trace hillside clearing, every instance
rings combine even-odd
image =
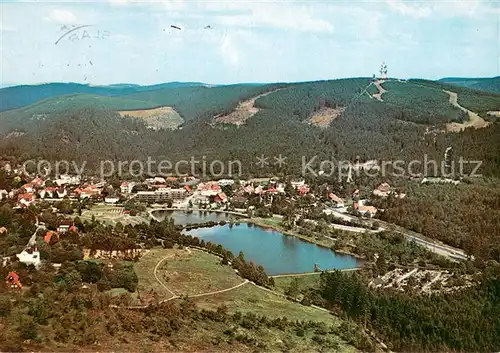
[[[477,114],[461,106],[458,102],[458,94],[454,92],[442,90],[449,95],[449,102],[454,106],[459,109],[468,114],[469,120],[463,123],[458,123],[454,122],[452,123],[448,123],[446,126],[447,131],[452,132],[460,132],[466,128],[473,127],[477,129],[486,127],[490,124],[487,122]]]
[[[130,116],[128,117],[136,118],[141,120],[149,127],[155,130],[164,129],[175,129],[181,125],[184,121],[182,117],[171,107],[166,106],[157,108],[140,110],[132,110],[118,111],[121,117]]]
[[[383,93],[387,92],[382,86],[381,84],[385,82],[384,80],[378,80],[374,82],[374,84],[377,88],[378,89],[378,93],[373,94],[372,97],[382,102],[383,102],[382,95]]]
[[[287,317],[290,320],[303,320],[322,321],[332,325],[336,325],[340,324],[341,320],[335,316],[326,311],[303,305],[288,300],[278,293],[250,284],[235,289],[231,291],[205,297],[195,298],[193,299],[196,303],[198,307],[206,309],[214,309],[223,304],[228,308],[229,312],[239,311],[243,313],[252,312],[259,315],[265,315],[271,318]]]
[[[141,295],[150,294],[160,300],[167,299],[173,297],[172,293],[161,283],[156,279],[154,271],[158,263],[168,261],[183,256],[186,252],[185,250],[177,249],[152,249],[142,256],[139,261],[134,264],[134,270],[136,273],[139,281],[138,283],[137,290]],[[162,264],[158,267],[161,268]]]
[[[158,268],[157,273],[161,280],[178,295],[186,295],[190,296],[213,292],[230,288],[240,284],[244,281],[238,276],[230,266],[221,265],[221,259],[215,256],[199,250],[194,249],[189,252],[180,252],[175,249],[175,257],[164,262]],[[165,250],[166,255],[171,250]]]
[[[308,124],[323,128],[327,128],[333,120],[340,116],[344,112],[346,108],[345,107],[333,108],[327,108],[325,107],[314,113],[312,115],[308,120]]]
[[[259,95],[245,101],[239,103],[235,110],[230,113],[226,115],[219,115],[213,118],[217,124],[218,123],[232,124],[238,126],[245,124],[245,122],[259,111],[259,108],[255,107],[254,105],[257,99],[278,91],[282,89],[276,89]]]

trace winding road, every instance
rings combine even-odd
[[[467,260],[468,258],[467,254],[461,249],[456,248],[446,245],[437,243],[426,239],[422,234],[411,231],[404,228],[391,223],[386,222],[378,219],[374,219],[373,222],[378,222],[381,230],[390,230],[397,233],[404,235],[408,240],[416,243],[427,248],[428,250],[443,256],[448,257],[452,259],[459,260]],[[332,210],[332,214],[336,216],[341,217],[346,220],[355,221],[359,218],[352,216]]]
[[[455,107],[468,114],[469,120],[465,122],[461,123],[457,123],[455,122],[447,124],[447,130],[449,131],[458,132],[463,130],[468,127],[481,128],[487,127],[490,124],[487,122],[476,113],[469,110],[461,106],[458,102],[458,94],[454,92],[442,90],[449,95],[449,102]]]
[[[377,88],[379,92],[372,95],[372,97],[382,102],[383,102],[382,95],[383,93],[387,92],[382,86],[381,84],[385,82],[384,80],[378,80],[374,82],[374,84]]]

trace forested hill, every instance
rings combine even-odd
[[[442,131],[447,123],[464,120],[464,113],[450,103],[450,96],[443,90],[450,90],[458,93],[458,101],[463,107],[479,113],[500,110],[500,96],[470,89],[432,81],[416,80],[404,81],[390,80],[382,84],[385,89],[381,102],[372,96],[378,90],[369,77],[287,84],[165,88],[112,97],[84,94],[54,97],[23,108],[2,113],[0,120],[0,152],[5,156],[31,156],[55,159],[98,161],[96,159],[141,159],[150,156],[175,160],[205,156],[208,161],[238,159],[253,173],[300,173],[301,161],[299,156],[318,156],[318,161],[328,158],[369,160],[422,159],[424,154],[439,161],[447,147],[452,146],[457,155],[472,160],[484,160],[482,174],[500,175],[500,139],[500,126],[492,116],[489,127],[481,129],[467,129],[460,133],[428,133],[437,130]],[[116,110],[146,109],[165,105],[173,107],[184,120],[183,128],[174,131],[149,129],[140,121],[120,117]],[[256,169],[255,157],[263,154],[269,156],[288,155],[287,165],[282,168],[272,167]],[[239,109],[248,109],[250,117],[240,126],[217,122],[213,118]],[[326,126],[319,127],[310,123],[312,115],[328,119]]]
[[[439,82],[451,84],[488,92],[500,94],[500,76],[490,78],[459,78],[453,77],[443,78],[439,80]]]
[[[0,89],[0,111],[5,111],[24,107],[38,102],[45,99],[66,95],[75,94],[89,94],[112,97],[138,92],[148,91],[165,88],[173,88],[199,86],[204,86],[204,83],[192,82],[170,82],[147,86],[143,86],[131,84],[119,84],[103,86],[96,86],[74,83],[51,83],[36,85],[24,85],[8,87]]]

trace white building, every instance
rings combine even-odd
[[[293,181],[291,182],[291,186],[296,189],[300,187],[305,185],[305,181],[303,180],[299,181]]]
[[[172,200],[181,200],[185,198],[188,193],[186,189],[182,188],[178,189],[166,188],[161,188],[155,191],[140,191],[135,194],[135,198],[140,201],[147,201],[154,202]]]
[[[79,175],[73,176],[65,175],[60,175],[59,178],[53,181],[59,186],[64,185],[79,185],[81,181],[81,177]]]
[[[146,182],[152,184],[165,184],[166,182],[165,178],[161,177],[153,177],[155,178],[150,178],[146,179]]]
[[[133,188],[135,185],[135,183],[133,182],[122,182],[120,186],[120,190],[122,194],[128,194],[132,193]]]
[[[113,197],[109,196],[111,197],[105,197],[104,201],[106,202],[104,203],[111,204],[115,204],[119,201],[119,197]]]
[[[28,265],[33,265],[36,267],[35,268],[39,269],[41,265],[40,254],[38,251],[34,251],[30,253],[25,250],[24,249],[21,253],[16,255],[20,262],[25,264]]]
[[[59,225],[57,229],[57,232],[61,233],[65,233],[69,230],[70,226],[68,225],[62,224],[64,225]]]
[[[233,185],[235,183],[234,180],[230,179],[221,179],[217,181],[217,184],[220,186],[224,186]]]
[[[0,190],[0,200],[2,200],[8,198],[9,193],[5,190]]]

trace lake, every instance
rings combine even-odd
[[[353,256],[338,254],[327,248],[303,241],[296,237],[283,235],[279,232],[245,223],[220,226],[194,229],[186,232],[187,234],[198,237],[206,242],[210,241],[222,245],[236,256],[242,250],[246,260],[250,260],[264,267],[268,275],[313,272],[315,263],[323,270],[355,268],[361,263]]]
[[[175,224],[189,224],[209,222],[212,221],[216,222],[234,220],[238,219],[238,216],[232,215],[225,213],[221,212],[199,211],[193,211],[189,213],[181,210],[170,211],[162,210],[160,211],[153,211],[153,216],[159,221],[161,221],[168,217],[173,219]]]

